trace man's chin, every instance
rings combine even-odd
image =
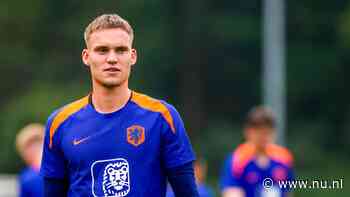
[[[122,86],[127,80],[118,80],[114,79],[108,80],[109,79],[105,80],[101,80],[95,79],[97,80],[94,80],[95,85],[110,89],[111,89]]]
[[[111,89],[121,86],[121,83],[102,83],[101,85],[106,88]]]
[[[114,81],[96,81],[96,85],[101,86],[105,88],[108,88],[109,89],[121,86],[122,83],[120,81],[116,81],[116,80]]]

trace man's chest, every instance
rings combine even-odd
[[[243,176],[241,177],[243,182],[248,185],[253,186],[260,185],[267,179],[275,182],[288,179],[288,169],[281,165],[275,163],[275,162],[271,161],[268,165],[263,168],[259,166],[254,162],[252,162],[248,165],[244,171]]]
[[[132,161],[137,161],[142,159],[144,155],[148,154],[153,155],[154,159],[159,156],[159,152],[161,135],[161,126],[156,121],[148,119],[115,119],[112,118],[108,119],[89,119],[76,121],[72,121],[65,129],[63,132],[61,148],[70,166],[75,167],[87,165],[91,166],[93,162],[118,158],[123,158]]]

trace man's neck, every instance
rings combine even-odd
[[[95,86],[93,89],[92,96],[92,102],[94,106],[96,111],[100,113],[111,113],[117,111],[123,107],[128,101],[131,95],[131,91],[127,86],[125,87],[121,86],[112,88],[98,87]]]
[[[260,147],[256,146],[256,160],[257,164],[259,167],[264,169],[268,167],[270,160],[268,156],[266,151],[266,147]]]
[[[257,154],[256,156],[256,160],[257,164],[260,168],[265,169],[267,168],[270,162],[270,161],[269,157],[265,154]]]
[[[33,154],[30,160],[27,160],[27,163],[29,167],[38,172],[39,170],[40,172],[41,159],[41,155]]]

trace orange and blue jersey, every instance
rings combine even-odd
[[[292,180],[294,179],[293,166],[293,158],[291,153],[286,148],[273,144],[268,145],[266,148],[266,152],[268,159],[267,165],[263,167],[257,163],[255,146],[247,143],[238,146],[238,147],[234,152],[229,155],[224,164],[224,166],[221,172],[220,181],[220,185],[221,191],[231,187],[237,187],[242,189],[245,193],[245,197],[251,197],[270,196],[267,194],[274,194],[271,196],[277,196],[284,197],[289,192],[288,189],[279,188],[278,181]],[[271,180],[274,185],[272,188],[264,188],[263,185],[264,180]]]
[[[52,114],[49,118],[47,123],[41,172],[44,177],[59,179],[69,179],[68,197],[79,196],[102,196],[135,197],[141,196],[164,197],[166,193],[166,170],[194,161],[195,157],[181,118],[173,106],[167,103],[132,91],[131,99],[120,110],[110,113],[102,114],[96,111],[91,102],[91,98],[88,96],[65,106]]]
[[[19,187],[18,196],[21,197],[43,197],[44,195],[43,180],[39,173],[39,171],[31,167],[26,167],[26,168],[22,170],[18,177]]]

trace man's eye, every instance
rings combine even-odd
[[[118,50],[116,51],[118,54],[122,54],[126,52],[125,50]]]
[[[104,53],[108,52],[108,48],[98,48],[96,51],[99,53]]]
[[[121,48],[117,48],[116,51],[115,49],[116,53],[121,54],[126,53],[128,50],[128,48],[124,47],[119,47]]]

